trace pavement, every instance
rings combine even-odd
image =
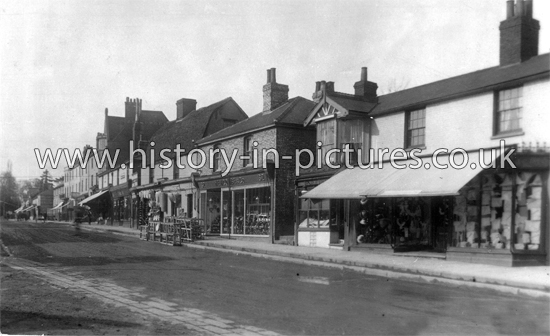
[[[429,257],[429,254],[380,254],[369,252],[295,246],[215,237],[207,237],[206,239],[184,244],[189,247],[211,249],[254,256],[300,263],[312,264],[328,267],[337,267],[355,270],[367,274],[396,278],[404,278],[432,282],[441,282],[461,286],[488,288],[503,292],[550,298],[550,266],[520,267],[508,267],[458,262]],[[129,227],[129,223],[109,225],[102,225],[82,223],[81,228],[86,230],[106,232],[139,238],[140,233],[138,229]],[[58,222],[71,225],[69,222]]]

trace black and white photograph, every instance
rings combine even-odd
[[[86,0],[2,0],[0,12],[0,334],[9,335],[550,335],[550,0],[264,0]]]

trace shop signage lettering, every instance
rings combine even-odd
[[[227,178],[219,179],[211,181],[205,181],[200,183],[200,189],[208,189],[224,187],[233,186],[238,186],[258,183],[259,182],[267,182],[267,177],[265,173],[260,173],[262,174],[257,174],[238,177]]]

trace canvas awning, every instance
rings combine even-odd
[[[411,159],[396,162],[401,166],[406,165],[406,169],[398,169],[386,161],[380,169],[376,163],[373,168],[364,169],[356,168],[344,170],[305,194],[301,198],[324,199],[359,199],[365,197],[413,197],[458,195],[460,189],[481,171],[479,152],[468,153],[468,165],[461,169],[456,169],[449,166],[445,169],[438,169],[431,164],[431,158],[422,158],[423,165],[415,170],[409,166],[418,166],[418,162]],[[440,165],[449,165],[449,156],[439,155],[436,159]],[[485,151],[483,164],[489,164],[491,160],[491,151]],[[461,154],[456,154],[454,162],[460,164],[463,158]],[[424,163],[430,163],[430,168],[425,168]],[[470,165],[475,162],[475,168]],[[499,157],[494,155],[493,160]]]
[[[17,213],[22,211],[24,207],[24,205],[21,205],[19,208],[14,211],[14,213]]]
[[[102,196],[109,192],[108,190],[105,190],[98,193],[92,195],[86,198],[77,204],[80,206],[81,206],[87,203],[97,199]]]
[[[21,212],[29,211],[37,207],[35,206],[37,205],[32,205],[28,207],[20,211],[23,211]]]
[[[54,208],[48,209],[51,210],[55,210],[60,209],[63,205],[64,201],[61,201],[61,202],[57,204]]]

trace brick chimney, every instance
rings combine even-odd
[[[135,113],[135,117],[134,121],[132,138],[134,142],[134,143],[138,143],[141,139],[141,131],[142,127],[141,116],[141,99],[137,105],[136,103]]]
[[[378,101],[377,96],[377,90],[378,86],[376,83],[368,81],[367,76],[368,74],[367,67],[362,67],[361,72],[361,77],[360,81],[359,81],[354,84],[355,94],[357,96],[365,97],[369,101],[375,103]]]
[[[176,103],[177,107],[177,118],[175,119],[181,119],[185,117],[191,112],[197,109],[196,108],[197,101],[193,99],[183,98],[179,99]]]
[[[280,84],[276,82],[276,68],[272,68],[267,70],[267,83],[263,87],[263,110],[264,112],[273,110],[284,103],[288,100],[288,92],[289,90],[288,85]]]
[[[540,28],[539,21],[532,18],[533,8],[533,0],[507,0],[507,18],[500,23],[500,65],[502,66],[522,62],[538,55],[539,32]]]
[[[135,113],[137,105],[137,99],[131,99],[128,97],[126,97],[125,106],[125,118],[131,121],[134,121],[135,119]]]

